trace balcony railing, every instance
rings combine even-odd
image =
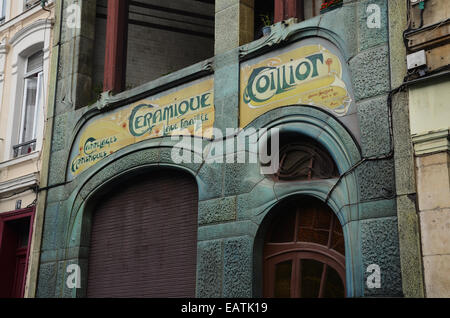
[[[19,156],[25,155],[28,154],[32,152],[36,149],[36,139],[29,141],[13,146],[14,158],[16,158]]]

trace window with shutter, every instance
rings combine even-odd
[[[197,185],[193,177],[178,171],[161,171],[156,173],[146,174],[121,184],[101,199],[93,212],[90,244],[87,295],[94,298],[113,297],[195,297],[197,245],[197,222],[198,200]]]

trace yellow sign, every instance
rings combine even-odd
[[[244,128],[256,118],[269,111],[279,107],[298,104],[319,106],[332,110],[336,115],[341,116],[346,114],[352,101],[342,77],[342,65],[339,58],[321,45],[311,45],[301,47],[275,57],[266,59],[256,64],[241,67],[240,108],[240,127]]]
[[[208,134],[212,135],[212,128],[214,124],[214,79],[209,79],[181,89],[173,93],[153,99],[142,100],[107,114],[101,118],[97,118],[88,123],[80,134],[77,143],[78,147],[72,150],[70,166],[70,173],[75,176],[108,156],[129,145],[148,139],[173,135],[190,135],[211,138]]]

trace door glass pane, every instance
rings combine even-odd
[[[269,242],[274,243],[294,242],[294,236],[296,212],[295,210],[291,210],[291,211],[287,209],[284,211],[280,209],[280,215],[274,222],[272,229],[271,238],[270,236]]]
[[[323,294],[325,298],[344,298],[345,296],[345,290],[344,285],[339,275],[332,267],[328,266],[327,271],[325,286],[324,294]]]
[[[328,231],[330,228],[331,218],[332,214],[327,211],[322,210],[318,210],[316,214],[315,223],[315,228],[319,229],[323,229]]]
[[[345,255],[345,246],[343,233],[341,225],[338,219],[336,218],[335,220],[331,243],[331,248],[337,251],[343,255]]]
[[[301,262],[301,298],[316,298],[319,296],[320,286],[322,276],[323,268],[323,263],[315,260],[309,259],[302,259]]]
[[[292,265],[292,261],[290,260],[275,265],[275,277],[274,298],[291,298],[291,283]]]
[[[24,248],[28,247],[29,239],[29,235],[30,227],[29,218],[27,218],[22,220],[17,224],[18,228],[17,229],[19,236],[18,248]]]
[[[310,242],[315,243],[326,246],[328,243],[329,232],[325,230],[321,230],[304,228],[300,228],[299,230],[298,239],[299,242]]]
[[[299,216],[299,226],[302,227],[312,227],[313,225],[315,210],[314,208],[308,207],[304,207],[306,208],[302,208],[300,213]]]

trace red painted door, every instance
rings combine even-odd
[[[3,228],[1,240],[0,257],[0,298],[8,298],[12,297],[11,292],[12,285],[14,284],[14,278],[15,266],[17,242],[17,234],[11,226],[7,222],[3,223]]]
[[[16,250],[15,265],[15,270],[14,281],[11,294],[11,298],[19,298],[23,297],[24,293],[24,286],[26,274],[26,264],[27,248],[20,248]]]
[[[31,216],[22,217],[13,215],[0,221],[0,298],[19,298],[23,297],[24,293],[25,280],[27,267],[27,260],[29,245]]]

